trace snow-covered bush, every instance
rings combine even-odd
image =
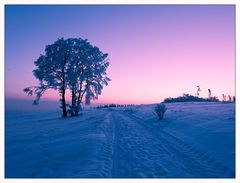
[[[165,113],[167,109],[165,105],[163,104],[157,104],[157,105],[154,109],[154,111],[157,116],[159,120],[162,120],[164,116],[164,112]]]

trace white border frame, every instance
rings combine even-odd
[[[167,183],[171,182],[190,183],[194,182],[197,183],[210,183],[214,182],[221,183],[240,183],[240,145],[239,147],[240,132],[239,115],[240,103],[239,96],[240,98],[240,73],[237,68],[240,68],[240,15],[240,1],[234,0],[169,0],[106,0],[32,0],[0,0],[0,41],[1,39],[0,48],[1,65],[0,67],[0,84],[1,88],[0,97],[0,158],[0,183],[57,183],[70,183],[83,182],[81,183],[90,182],[96,182],[96,181],[104,183],[114,182],[118,183],[127,182],[134,182],[143,183],[148,182],[152,183],[161,182]],[[5,179],[4,170],[4,120],[4,72],[5,68],[4,61],[4,49],[5,39],[4,28],[5,30],[4,14],[5,4],[36,4],[34,5],[42,4],[95,4],[170,4],[168,5],[175,4],[179,5],[182,4],[232,4],[236,5],[236,69],[236,85],[236,126],[235,124],[236,130],[236,170],[236,179],[190,179],[192,178],[184,179],[69,179],[15,179]]]

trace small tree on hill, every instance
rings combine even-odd
[[[236,100],[235,96],[234,95],[232,101],[235,102]]]
[[[223,100],[223,102],[226,102],[226,95],[224,94],[222,94]]]
[[[200,85],[195,86],[197,87],[197,89],[196,96],[199,97],[199,93],[201,92]]]
[[[211,90],[209,88],[208,90],[208,99],[211,100],[212,96]]]
[[[232,98],[231,95],[228,95],[228,102],[232,102]]]

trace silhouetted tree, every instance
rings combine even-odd
[[[195,86],[197,87],[197,89],[196,96],[199,97],[199,93],[201,92],[200,85]]]
[[[235,102],[236,100],[235,96],[233,96],[232,102]]]
[[[37,78],[39,82],[38,86],[29,87],[24,89],[24,93],[25,92],[29,95],[37,94],[36,95],[36,97],[34,101],[34,104],[38,104],[39,101],[41,97],[46,90],[51,89],[58,90],[61,98],[60,97],[62,112],[62,116],[65,117],[67,116],[66,102],[65,97],[66,89],[67,85],[66,80],[66,67],[67,63],[69,60],[69,50],[67,42],[62,38],[63,39],[59,39],[51,45],[47,45],[45,49],[45,55],[40,55],[40,57],[33,63],[36,65],[37,69],[33,70],[33,75]]]
[[[228,102],[232,102],[232,98],[229,94],[228,97]]]
[[[226,95],[224,94],[222,94],[223,100],[223,102],[226,102]]]
[[[29,95],[36,95],[34,102],[34,104],[38,104],[39,101],[44,92],[49,89],[54,89],[59,91],[62,111],[62,116],[65,117],[67,116],[67,108],[65,96],[66,91],[69,87],[72,96],[72,100],[69,113],[70,112],[72,116],[77,115],[79,110],[80,110],[83,97],[85,97],[85,103],[90,104],[91,99],[96,99],[101,92],[103,85],[107,85],[110,80],[106,75],[106,70],[109,65],[108,59],[107,58],[108,54],[103,54],[98,48],[91,45],[87,40],[72,38],[64,40],[63,38],[59,39],[51,45],[46,46],[45,55],[40,55],[40,57],[34,62],[37,67],[37,69],[33,71],[34,76],[39,80],[39,85],[25,88],[24,91]]]
[[[211,91],[212,90],[208,89],[208,98],[211,99],[212,97]]]
[[[85,98],[85,104],[90,104],[92,99],[97,99],[99,94],[100,95],[104,85],[107,85],[110,80],[106,75],[106,70],[109,65],[108,59],[108,55],[101,52],[98,47],[92,46],[87,40],[77,39],[71,39],[73,47],[71,61],[68,68],[68,77],[69,87],[71,91],[72,97],[72,104],[70,110],[72,115],[77,115],[83,101],[83,98]]]

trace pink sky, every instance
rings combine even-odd
[[[6,7],[6,75],[6,98],[27,98],[21,89],[38,83],[32,74],[34,67],[33,61],[44,51],[45,45],[50,44],[60,37],[78,37],[87,38],[92,44],[97,46],[104,52],[109,53],[110,63],[108,74],[112,81],[103,90],[97,103],[157,103],[168,97],[176,97],[185,93],[196,94],[196,85],[201,85],[200,97],[207,97],[207,88],[211,89],[213,94],[221,98],[221,94],[235,95],[235,7],[219,5],[217,6],[76,6],[46,7],[42,6],[16,7]],[[42,98],[54,100],[59,98],[56,92],[50,91]],[[64,9],[67,14],[60,20],[56,19]],[[35,27],[47,27],[49,29],[43,30]],[[65,26],[61,27],[64,21]]]

